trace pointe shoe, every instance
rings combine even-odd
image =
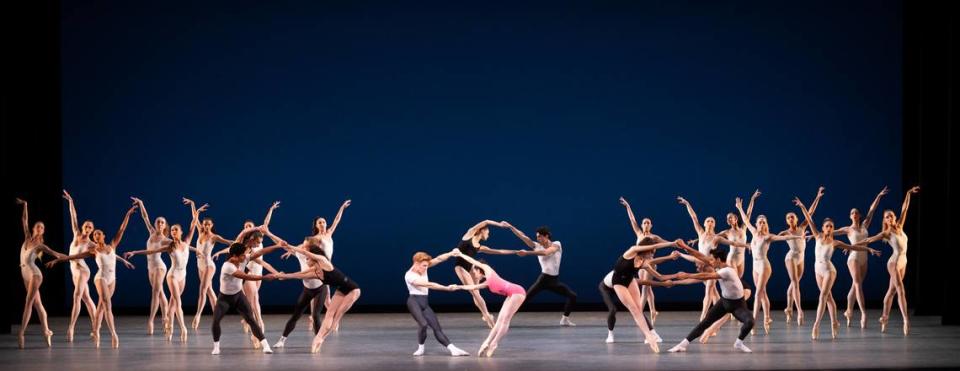
[[[497,348],[497,345],[492,345],[487,348],[487,350],[485,356],[488,357],[488,358],[493,356],[494,352]]]
[[[705,334],[701,336],[699,340],[701,343],[702,344],[707,344],[710,338],[716,334],[714,333],[705,333]]]
[[[154,333],[154,324],[152,320],[148,322],[147,327],[147,334],[149,335],[153,335]]]
[[[812,340],[818,340],[819,336],[819,328],[818,326],[814,326],[814,327],[812,330],[811,336]]]
[[[654,353],[660,353],[659,347],[658,343],[654,341],[648,344],[651,349],[653,352]]]
[[[653,325],[655,326],[656,319],[659,313],[658,311],[651,311],[650,313],[651,321],[651,325]]]
[[[119,347],[119,338],[115,335],[113,335],[111,341],[111,345],[113,349],[118,349]]]
[[[784,311],[786,318],[786,322],[789,324],[791,322],[792,318],[792,312],[788,309],[784,309]]]
[[[19,349],[24,349],[25,347],[25,336],[23,333],[19,333],[18,336],[18,345]]]
[[[482,317],[483,321],[488,325],[488,327],[492,329],[493,328],[495,324],[495,320],[493,316],[488,314],[487,316]]]
[[[910,324],[909,320],[904,320],[903,328],[903,332],[904,336],[907,336],[909,334]]]
[[[797,322],[798,326],[802,326],[804,321],[804,316],[802,312],[798,312],[797,318]]]
[[[771,324],[769,321],[765,321],[763,325],[763,327],[765,335],[768,335],[770,330]]]
[[[860,324],[860,328],[863,329],[865,329],[867,324],[867,319],[865,314],[861,316]]]
[[[851,311],[847,311],[843,313],[846,318],[846,327],[848,327],[848,329],[851,325],[852,315],[853,315]]]
[[[54,334],[52,331],[48,330],[44,334],[46,342],[48,346],[48,347],[52,347],[52,338]]]
[[[96,336],[95,334],[94,341],[93,339],[96,348],[100,348],[100,337],[98,333]]]
[[[66,335],[68,343],[69,342],[73,342],[74,337],[74,333],[72,329],[68,329]]]
[[[186,330],[186,328],[182,328],[181,330],[180,339],[181,343],[186,343],[188,339],[188,333]]]
[[[244,321],[241,320],[241,322],[242,328],[244,333],[248,333],[250,332],[250,328],[248,324]]]
[[[199,328],[200,321],[199,317],[195,317],[193,321],[192,322],[192,327],[195,331],[196,330]]]
[[[321,342],[314,342],[311,347],[311,353],[319,353],[323,344],[322,340]]]
[[[879,321],[881,324],[881,332],[884,333],[887,331],[888,318],[884,316],[879,319]]]
[[[840,325],[839,321],[835,322],[833,322],[831,326],[832,335],[832,339],[836,339],[838,336]]]
[[[482,357],[486,351],[488,347],[488,345],[485,341],[485,343],[481,344],[481,346],[477,352],[477,356],[480,357]]]
[[[172,331],[170,332],[166,332],[165,330],[166,340],[168,342],[172,342],[172,339],[173,335]]]
[[[261,347],[260,341],[258,339],[257,340],[255,336],[251,335],[250,338],[253,343],[254,348],[256,349],[260,349]]]

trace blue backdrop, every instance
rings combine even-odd
[[[490,3],[302,2],[152,3],[64,1],[62,19],[64,182],[76,200],[81,219],[92,219],[112,237],[133,195],[143,198],[151,214],[186,225],[190,219],[182,195],[210,205],[218,233],[233,236],[246,218],[261,220],[272,200],[284,202],[273,218],[273,231],[293,241],[309,233],[313,216],[332,218],[343,199],[353,199],[336,234],[336,264],[364,288],[360,304],[401,304],[407,294],[401,278],[416,250],[440,253],[453,248],[467,228],[482,219],[509,220],[532,236],[534,227],[548,224],[565,247],[561,274],[585,302],[600,302],[595,286],[634,238],[618,196],[628,197],[639,217],[652,217],[655,232],[667,238],[694,238],[694,230],[676,195],[688,197],[702,218],[733,212],[733,198],[762,189],[755,213],[769,215],[774,232],[781,230],[795,194],[808,202],[822,183],[828,190],[816,219],[829,216],[846,226],[849,207],[865,210],[882,185],[892,187],[881,207],[900,207],[902,22],[900,2],[588,2],[566,5]],[[141,256],[134,271],[119,268],[116,306],[144,306],[150,301],[145,261]],[[535,257],[486,257],[505,278],[527,287],[540,273]],[[883,265],[890,250],[878,243],[885,256],[871,259],[866,288],[868,299],[880,299],[889,281]],[[296,282],[265,283],[261,298],[266,305],[292,304],[302,285]],[[771,300],[783,300],[788,279],[782,263],[786,244],[775,244],[769,255],[775,270],[769,286]],[[658,290],[658,302],[700,301],[702,285]],[[121,251],[143,248],[147,233],[137,214],[121,245]],[[507,231],[494,229],[489,247],[518,248],[523,245]],[[850,282],[842,254],[837,254],[836,296],[845,296]],[[195,262],[191,260],[184,301],[192,306],[198,295]],[[450,263],[431,269],[431,279],[445,284],[455,280]],[[470,303],[467,293],[435,293],[434,303]],[[803,281],[804,298],[816,298],[812,265]],[[297,270],[296,260],[281,261],[278,254],[266,259],[287,271]],[[562,298],[544,293],[536,301],[557,303]],[[693,269],[688,265],[667,263],[660,270]],[[870,231],[879,231],[879,214]]]

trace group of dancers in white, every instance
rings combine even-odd
[[[342,318],[360,296],[360,287],[333,265],[333,235],[350,200],[344,202],[329,227],[325,218],[314,218],[311,235],[294,245],[270,232],[271,216],[281,203],[274,202],[261,225],[248,220],[234,240],[215,233],[213,219],[199,217],[209,208],[184,197],[183,203],[191,208],[191,221],[187,235],[179,224],[169,225],[163,216],[151,222],[143,201],[135,197],[115,236],[111,240],[89,220],[79,224],[74,199],[64,190],[63,195],[68,204],[73,236],[67,255],[44,245],[44,222],[38,221],[30,228],[27,202],[20,199],[24,239],[20,255],[20,267],[27,294],[18,338],[21,349],[33,309],[38,313],[47,345],[52,346],[52,335],[39,291],[44,276],[36,263],[44,253],[56,258],[46,263],[47,268],[68,261],[74,286],[72,309],[66,336],[72,342],[81,307],[85,307],[91,320],[93,342],[99,347],[101,323],[106,322],[113,348],[119,347],[111,300],[116,286],[116,262],[134,270],[133,256],[145,255],[152,292],[147,332],[152,335],[158,309],[166,339],[170,341],[179,327],[180,341],[187,341],[188,333],[182,308],[182,297],[190,252],[196,254],[200,294],[191,327],[198,328],[207,302],[212,309],[213,354],[220,354],[221,320],[232,308],[238,312],[255,348],[271,354],[272,348],[265,338],[259,296],[261,281],[300,279],[304,288],[275,348],[283,347],[303,313],[309,308],[313,333],[312,352],[319,352],[327,335],[338,330]],[[639,224],[628,201],[621,198],[637,240],[617,258],[612,270],[600,281],[599,289],[608,310],[606,343],[613,343],[617,307],[612,297],[616,297],[629,311],[653,352],[659,352],[660,336],[654,328],[657,315],[652,288],[703,282],[705,289],[700,321],[687,337],[668,351],[682,353],[695,338],[706,343],[731,316],[742,324],[734,348],[744,352],[752,352],[743,342],[762,313],[764,332],[769,333],[772,320],[766,286],[773,269],[767,255],[772,242],[784,241],[789,248],[784,262],[791,282],[787,290],[786,323],[804,324],[799,283],[804,271],[806,240],[815,239],[815,273],[820,296],[811,336],[816,341],[823,314],[829,313],[833,338],[837,338],[840,325],[831,291],[837,274],[831,258],[836,247],[850,252],[847,263],[853,281],[844,314],[850,327],[855,303],[860,311],[860,327],[867,325],[862,288],[869,256],[881,253],[867,245],[882,240],[893,250],[887,264],[889,283],[880,320],[881,330],[885,332],[894,297],[903,316],[903,334],[908,335],[910,325],[903,282],[906,265],[907,237],[903,230],[912,194],[919,193],[919,186],[906,191],[899,218],[893,210],[884,210],[882,231],[870,237],[868,229],[886,187],[877,195],[864,217],[857,208],[850,209],[850,224],[838,229],[830,218],[824,218],[819,228],[812,217],[825,191],[821,186],[809,208],[797,197],[793,201],[802,213],[803,221],[793,212],[786,214],[786,230],[772,234],[766,216],[750,217],[760,192],[754,192],[745,211],[740,197],[735,200],[736,212],[725,217],[729,228],[716,233],[716,220],[709,216],[701,222],[691,203],[682,197],[676,198],[689,213],[698,238],[666,240],[652,233],[652,221],[645,217]],[[454,357],[470,354],[450,343],[428,301],[429,290],[468,291],[486,323],[491,329],[476,355],[491,357],[509,329],[512,318],[525,301],[545,289],[567,297],[560,326],[575,326],[570,317],[578,295],[558,279],[563,247],[545,226],[537,229],[534,240],[506,221],[485,220],[468,229],[455,249],[435,256],[417,251],[404,278],[410,295],[406,304],[419,328],[416,356],[423,355],[428,328]],[[477,257],[478,253],[538,257],[542,273],[527,290],[502,278],[491,265]],[[117,249],[132,214],[139,212],[150,233],[144,249],[119,254]],[[530,249],[508,250],[485,247],[492,226],[509,230]],[[454,270],[461,283],[444,285],[428,280],[429,268],[455,257]],[[301,269],[297,273],[281,273],[263,259],[266,254],[284,249],[282,258],[297,257]],[[696,273],[662,274],[655,269],[658,263],[682,258],[695,264]],[[488,310],[480,289],[506,297],[495,319]],[[743,278],[746,253],[752,254],[754,292],[746,287]],[[99,301],[94,304],[88,287],[92,272],[84,260],[93,257],[99,269],[93,279]],[[219,294],[214,293],[215,258],[225,254],[229,257],[221,266]],[[668,247],[677,250],[655,259],[655,251]],[[160,255],[167,252],[171,263],[169,270]],[[846,235],[850,243],[836,241],[836,235]],[[746,303],[752,295],[754,299],[752,314]],[[264,248],[264,236],[274,243]],[[214,253],[216,244],[227,246]],[[642,313],[649,306],[650,318]],[[191,244],[199,228],[194,248]]]

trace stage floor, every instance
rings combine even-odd
[[[66,318],[53,318],[51,325],[55,333],[53,348],[47,348],[40,337],[38,324],[28,328],[27,349],[18,351],[15,335],[0,335],[0,363],[6,369],[95,370],[210,369],[389,369],[456,370],[685,369],[800,369],[960,367],[960,328],[939,326],[939,317],[914,317],[911,336],[902,336],[900,317],[892,318],[887,334],[879,333],[878,312],[871,312],[868,329],[842,328],[838,339],[831,340],[828,322],[821,329],[822,341],[810,341],[812,312],[808,311],[805,326],[787,325],[782,312],[777,312],[770,335],[759,332],[745,341],[755,353],[745,355],[732,349],[738,327],[728,325],[707,346],[695,341],[684,354],[671,354],[666,352],[695,326],[698,312],[663,312],[656,322],[658,331],[664,339],[660,354],[651,353],[627,313],[619,312],[616,344],[606,344],[605,312],[574,313],[572,317],[578,327],[558,327],[559,313],[518,312],[508,333],[493,358],[450,357],[428,332],[425,357],[410,356],[416,348],[416,326],[409,314],[346,314],[340,333],[330,335],[320,354],[309,353],[309,325],[304,316],[285,347],[268,356],[253,349],[241,331],[237,314],[229,316],[223,323],[222,354],[211,356],[210,315],[205,316],[199,331],[191,331],[189,341],[168,343],[162,335],[145,336],[145,317],[118,317],[121,348],[113,350],[105,330],[101,349],[95,349],[89,338],[89,321],[78,324],[78,340],[68,344],[64,338]],[[474,354],[487,333],[478,313],[440,313],[439,317],[446,333],[454,344]],[[268,342],[274,344],[287,317],[279,315],[266,316]]]

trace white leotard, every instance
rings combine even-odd
[[[168,275],[172,275],[176,280],[181,281],[185,279],[189,256],[189,247],[186,243],[182,242],[179,248],[175,248],[170,252],[171,266]]]
[[[166,270],[166,265],[162,259],[160,252],[156,254],[147,254],[147,264],[148,270],[159,269]],[[166,238],[158,237],[155,242],[152,236],[147,241],[147,250],[153,250],[161,248],[161,246]]]
[[[315,278],[310,278],[308,279],[302,279],[303,286],[309,289],[315,289],[322,286],[323,284],[322,280]],[[300,270],[303,271],[312,270],[313,268],[309,265],[307,257],[298,252],[294,254],[297,258],[300,265]]]
[[[786,255],[785,260],[791,260],[795,263],[801,263],[804,261],[806,244],[807,243],[806,238],[801,238],[799,239],[790,239],[786,240],[789,250]],[[797,235],[791,234],[788,229],[787,234],[793,236]]]
[[[109,284],[114,282],[116,278],[116,254],[114,249],[108,247],[109,252],[105,252],[97,251],[95,258],[96,263],[99,269],[95,277],[101,279],[104,283]]]
[[[325,234],[320,237],[319,240],[320,247],[323,249],[324,253],[328,259],[332,262],[332,258],[334,250],[334,243],[331,236]]]
[[[767,256],[770,244],[771,243],[769,234],[762,236],[754,235],[750,243],[753,263],[753,272],[763,274],[770,268],[770,263]]]
[[[85,271],[88,275],[90,271],[84,259],[76,259],[71,261],[70,267],[72,275],[76,276],[80,274],[80,272]],[[91,248],[92,242],[88,241],[83,243],[79,243],[75,238],[70,246],[69,251],[69,255],[75,255],[85,251],[90,248]]]
[[[701,236],[698,240],[698,251],[702,254],[709,255],[711,251],[717,248],[716,243],[716,238],[711,238],[710,241],[706,241],[706,239]]]
[[[888,265],[892,264],[896,264],[898,269],[901,269],[906,266],[907,260],[907,249],[908,239],[905,233],[901,231],[895,234],[891,233],[889,237],[885,241],[892,247],[892,254],[888,261]]]
[[[739,247],[731,244],[728,254],[728,261],[731,261],[741,264],[745,261],[745,247]],[[734,242],[738,242],[746,244],[747,242],[746,230],[742,228],[740,230],[741,233],[737,233],[733,230],[730,230],[725,237],[729,239]]]
[[[38,244],[28,248],[28,243],[24,242],[21,248],[20,255],[20,266],[23,273],[28,273],[32,276],[39,275],[43,275],[35,262],[38,256]]]
[[[819,275],[826,274],[831,271],[836,273],[836,270],[831,260],[833,254],[835,249],[833,241],[829,244],[824,245],[821,239],[816,239],[815,254],[816,259],[815,266],[815,272]]]
[[[554,254],[547,256],[537,256],[540,264],[542,273],[553,276],[558,276],[562,253],[562,247],[560,241],[552,241],[552,245],[556,245],[558,248]],[[534,251],[540,251],[547,249],[538,242],[534,242]]]
[[[203,267],[214,268],[215,266],[213,259],[211,255],[213,249],[215,245],[213,238],[207,240],[202,242],[198,238],[197,252],[196,254],[198,267]]]
[[[868,231],[864,228],[861,227],[855,228],[851,226],[847,234],[847,238],[851,245],[855,245],[860,241],[868,237]],[[869,253],[868,252],[854,251],[850,251],[848,257],[848,261],[856,261],[860,264],[866,264]]]
[[[262,275],[263,270],[263,266],[251,260],[247,265],[247,269],[250,274],[257,275]],[[250,249],[250,254],[252,254],[263,249],[262,243]]]

